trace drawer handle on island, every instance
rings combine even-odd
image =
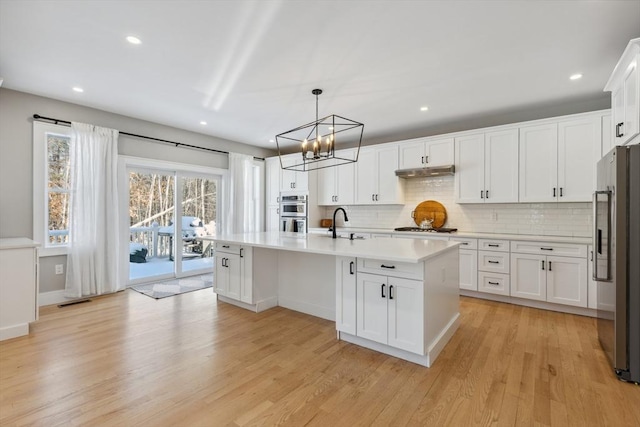
[[[460,242],[462,246],[463,245],[469,245],[469,243],[467,242]]]
[[[497,285],[495,286],[499,285],[499,282],[495,282],[489,281],[487,282],[492,285]]]
[[[353,275],[354,273],[354,262],[352,262],[354,261],[350,262],[349,271],[350,271],[350,275]]]
[[[553,248],[549,248],[542,247],[539,249],[543,250],[548,251],[553,251]]]
[[[385,284],[382,284],[381,287],[381,296],[382,298],[386,298],[384,291],[385,287]]]
[[[229,249],[231,247],[228,245],[222,245],[223,248]]]
[[[392,300],[393,298],[392,289],[393,291],[393,285],[390,285],[389,290],[389,299]]]
[[[393,269],[397,268],[396,267],[392,265],[393,266],[388,266],[383,264],[382,263],[381,268]]]
[[[499,264],[499,261],[496,261],[488,260],[488,263],[497,264]]]
[[[489,244],[486,246],[493,247],[500,247],[500,245],[498,244]]]

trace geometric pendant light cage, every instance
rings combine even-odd
[[[312,122],[282,133],[276,136],[276,141],[282,169],[304,172],[357,162],[363,134],[364,124],[336,115],[331,115],[318,119],[318,96],[322,93],[322,89],[313,89],[312,94],[316,96],[316,120]],[[357,148],[355,156],[341,155],[339,150],[336,155],[336,148],[339,142],[357,140]],[[282,162],[282,147],[291,146],[293,142],[298,148],[300,155],[294,157],[295,161],[291,164]]]

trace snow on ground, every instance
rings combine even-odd
[[[158,258],[148,258],[146,263],[129,263],[130,267],[129,279],[134,280],[161,275],[172,274],[174,271],[174,262],[170,261],[168,257],[160,257]],[[184,273],[185,272],[196,270],[207,269],[213,272],[214,262],[213,258],[209,257],[210,258],[199,258],[183,259],[182,265]]]

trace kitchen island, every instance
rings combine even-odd
[[[219,300],[256,311],[261,311],[277,305],[336,322],[338,338],[429,367],[458,327],[459,312],[458,295],[458,243],[454,242],[386,238],[353,240],[314,235],[302,235],[291,233],[265,232],[221,236],[206,239],[215,240],[216,260],[214,289]]]

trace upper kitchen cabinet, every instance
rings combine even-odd
[[[285,169],[281,169],[280,182],[280,191],[285,192],[308,192],[308,172],[302,172]],[[287,167],[303,161],[299,153],[287,155],[282,157],[282,166]]]
[[[400,152],[399,169],[408,169],[424,167],[452,165],[454,161],[454,138],[436,139],[419,138],[400,142],[399,147]]]
[[[456,203],[505,203],[518,201],[518,128],[503,130],[455,138],[455,164],[456,168],[455,183]]]
[[[591,200],[595,176],[594,170],[601,148],[601,114],[590,114],[550,123],[523,127],[520,128],[519,155],[519,202],[587,202]]]
[[[604,89],[611,92],[612,122],[613,145],[623,145],[629,143],[640,143],[640,74],[637,69],[640,61],[640,37],[630,41],[622,55]]]
[[[317,182],[318,190],[318,205],[350,205],[354,203],[355,195],[354,185],[355,175],[355,163],[347,163],[345,164],[338,164],[337,166],[324,168],[318,170],[318,178]],[[335,156],[340,158],[349,159],[355,159],[357,150],[352,149],[340,150],[336,152]],[[333,164],[339,163],[339,160],[332,160]]]
[[[266,183],[265,187],[266,197],[266,206],[273,206],[278,205],[279,201],[280,181],[281,167],[279,157],[271,157],[265,159],[265,165]]]
[[[394,143],[361,148],[358,160],[355,167],[355,204],[400,204],[404,203],[404,195],[400,180],[395,174],[399,163],[399,154],[398,145]]]

